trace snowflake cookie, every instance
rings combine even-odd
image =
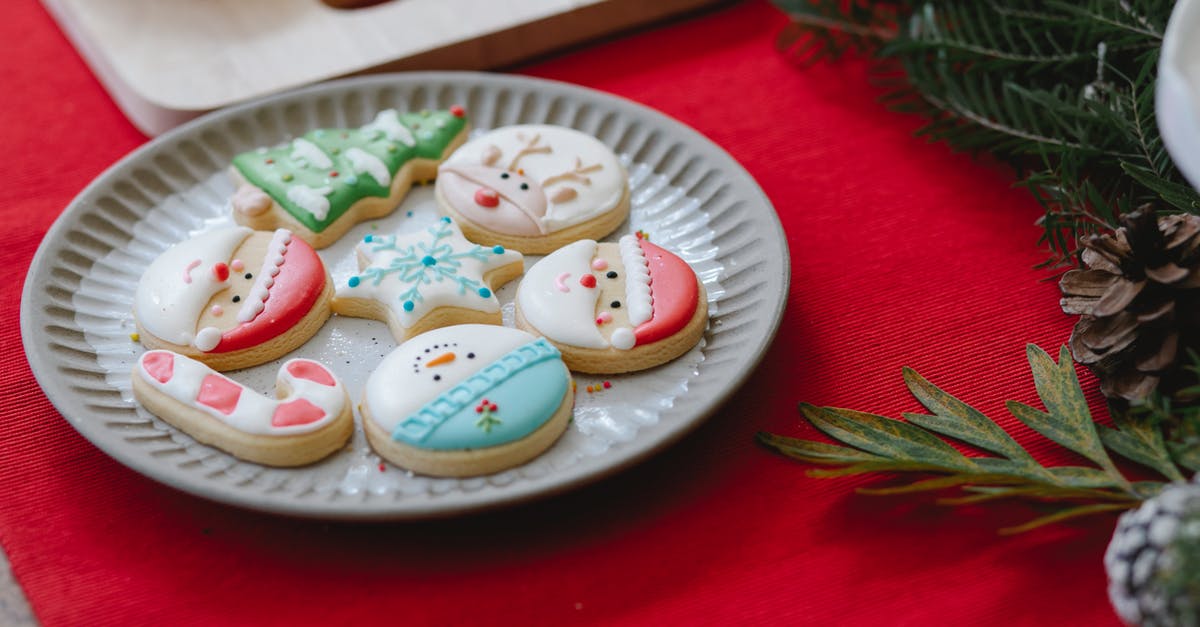
[[[468,125],[463,108],[455,105],[448,110],[405,112],[389,109],[380,111],[371,122],[359,128],[317,129],[277,146],[241,153],[233,159],[231,173],[238,188],[231,202],[236,222],[261,230],[286,227],[319,249],[329,246],[358,222],[387,215],[395,209],[413,184],[433,179],[438,165],[466,139]]]
[[[360,271],[337,288],[332,310],[341,315],[386,321],[397,342],[429,330],[450,325],[468,323],[501,324],[500,305],[492,291],[521,275],[523,271],[523,255],[500,246],[482,246],[468,241],[451,218],[445,217],[428,227],[414,233],[391,235],[367,235],[357,248]]]
[[[460,477],[492,473],[524,463],[550,447],[564,433],[573,411],[572,380],[558,350],[546,340],[513,328],[474,324],[450,326],[424,333],[405,342],[386,357],[368,379],[360,407],[367,439],[380,456],[402,467],[425,474]]]

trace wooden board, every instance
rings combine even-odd
[[[499,67],[586,40],[715,3],[711,0],[394,0],[356,9],[335,9],[318,0],[104,0],[43,0],[125,113],[143,131],[153,136],[208,110],[330,78],[372,71],[414,69],[486,69]]]

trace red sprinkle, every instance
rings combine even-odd
[[[594,288],[597,282],[595,276],[590,274],[586,274],[580,277],[580,283],[583,287],[588,288]]]
[[[461,118],[465,116],[465,111],[463,107],[457,104],[452,106],[448,109],[453,116]]]
[[[379,473],[380,472],[384,472],[385,470],[385,464],[381,462],[378,466]]]
[[[476,406],[475,411],[478,413],[482,413],[483,411],[483,406]]]
[[[271,158],[267,158],[265,162],[267,164],[274,164],[275,162],[275,160]]]
[[[335,177],[339,176],[339,173],[336,171],[331,171],[329,176],[331,177]]]
[[[605,381],[603,382],[603,386],[606,390],[607,389],[611,388],[611,382],[609,381]]]
[[[498,406],[496,404],[492,403],[491,403],[489,407],[490,410],[493,411],[493,412],[498,410]]]
[[[219,262],[213,265],[213,272],[215,277],[218,282],[223,282],[227,280],[230,273],[228,265],[222,262]]]

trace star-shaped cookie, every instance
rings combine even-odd
[[[456,222],[447,217],[426,228],[413,233],[390,235],[367,235],[356,248],[360,270],[337,288],[332,310],[337,314],[385,321],[397,342],[435,328],[465,323],[501,324],[500,305],[492,291],[523,273],[523,255],[499,246],[482,246],[466,240]]]

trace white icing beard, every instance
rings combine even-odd
[[[615,208],[624,196],[627,186],[625,173],[614,153],[597,139],[569,128],[546,125],[519,125],[496,129],[472,140],[454,152],[446,164],[453,165],[483,165],[485,151],[494,146],[500,150],[500,157],[491,165],[506,169],[522,148],[528,146],[535,136],[539,138],[538,145],[550,147],[548,152],[532,152],[521,157],[515,167],[542,184],[581,166],[590,170],[580,176],[588,181],[566,179],[546,185],[547,212],[540,220],[545,232],[553,232],[594,218]],[[561,188],[574,188],[576,195],[558,203],[550,201]]]
[[[522,314],[529,323],[550,340],[573,346],[602,349],[610,346],[595,324],[596,304],[600,294],[600,288],[585,288],[579,282],[581,276],[591,273],[591,264],[598,245],[594,240],[580,240],[557,250],[541,260],[528,270],[518,289],[518,296]]]
[[[405,342],[386,357],[368,379],[364,395],[372,420],[390,434],[401,421],[416,413],[426,404],[518,347],[536,340],[534,336],[516,329],[491,325],[470,324],[445,327],[424,333]],[[426,366],[429,361],[448,353],[454,353],[454,359],[434,366]]]
[[[196,325],[211,298],[229,285],[229,281],[217,281],[212,269],[216,263],[227,263],[253,231],[245,227],[233,227],[204,233],[174,245],[153,261],[140,280],[135,294],[134,311],[137,320],[144,330],[165,341],[178,345],[206,344],[212,333],[206,332],[203,340],[197,336]]]

